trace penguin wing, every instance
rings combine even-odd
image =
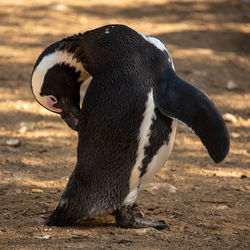
[[[166,116],[177,119],[181,121],[191,128],[200,139],[206,148],[211,158],[217,163],[221,162],[225,158],[228,153],[230,145],[230,142],[227,128],[223,119],[216,107],[206,94],[203,93],[198,89],[179,77],[169,65],[160,73],[159,82],[155,88],[154,97],[156,105],[161,113]]]

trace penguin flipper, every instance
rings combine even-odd
[[[227,128],[223,119],[219,112],[211,100],[205,94],[195,87],[180,78],[169,65],[160,76],[160,83],[156,86],[154,96],[156,106],[163,115],[180,120],[181,121],[191,128],[200,139],[206,148],[211,158],[217,163],[221,162],[225,158],[228,153],[230,145],[230,142]]]

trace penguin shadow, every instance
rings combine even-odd
[[[73,224],[69,226],[65,226],[68,227],[78,229],[84,229],[103,228],[111,227],[115,228],[116,226],[115,220],[114,216],[110,215],[101,215],[103,216],[98,216],[90,218],[79,219]]]
[[[111,213],[113,214],[96,215],[95,217],[83,218],[81,218],[76,221],[70,225],[62,226],[65,228],[85,229],[102,228],[118,228],[115,217],[115,212]],[[134,203],[132,207],[134,211],[136,216],[140,218],[143,218],[143,215],[137,203]],[[47,221],[49,217],[49,216],[53,211],[54,210],[49,211],[49,209],[46,214],[47,215],[43,217],[44,221],[43,225],[44,223],[45,225]]]

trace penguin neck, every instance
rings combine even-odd
[[[64,64],[74,68],[76,73],[80,73],[79,74],[78,82],[81,84],[85,81],[91,76],[85,68],[83,64],[78,58],[76,52],[65,50],[59,50],[54,53],[57,53],[57,58],[55,58],[55,64],[56,62],[61,60],[61,63],[58,64]]]

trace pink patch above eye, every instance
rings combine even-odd
[[[51,96],[48,96],[46,99],[47,104],[49,109],[54,111],[58,113],[61,113],[62,111],[62,109],[52,106],[56,103],[55,102],[51,100]]]

